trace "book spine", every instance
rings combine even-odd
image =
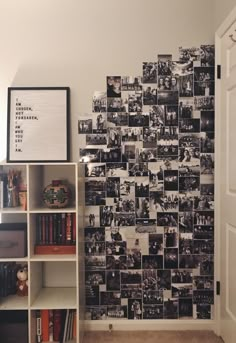
[[[49,216],[49,244],[51,244],[52,246],[53,242],[53,216],[51,213]]]
[[[72,240],[72,228],[71,213],[67,213],[66,218],[66,244],[71,244]]]
[[[78,312],[74,311],[73,324],[73,339],[76,339],[77,335],[77,313]]]
[[[46,245],[49,244],[49,216],[47,215],[43,216],[45,217],[45,243]]]
[[[49,342],[53,342],[53,310],[49,310]]]
[[[59,341],[60,337],[61,328],[62,320],[62,314],[61,310],[53,310],[53,340],[55,341]]]
[[[76,242],[76,215],[74,212],[72,215],[72,242],[75,246]]]
[[[4,184],[2,180],[0,182],[0,208],[3,208],[4,204],[3,202],[4,190]]]
[[[65,213],[63,213],[62,212],[61,217],[62,225],[61,223],[62,230],[62,244],[65,244],[66,242],[66,218]]]
[[[53,217],[53,244],[57,244],[57,230],[58,232],[57,227],[57,214],[54,214]]]
[[[62,221],[61,214],[58,214],[57,217],[58,235],[57,233],[57,244],[62,244]]]
[[[42,341],[44,342],[48,342],[49,340],[49,310],[41,310],[41,314],[42,328]]]
[[[42,328],[41,315],[40,310],[36,310],[36,341],[37,343],[41,343],[42,341]]]
[[[42,236],[42,240],[41,242],[44,246],[46,242],[46,234],[45,219],[45,215],[41,215],[41,226]]]

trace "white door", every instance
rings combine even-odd
[[[221,291],[220,302],[221,306],[220,319],[220,334],[226,343],[236,343],[236,8],[221,26],[216,35],[216,63],[221,65],[221,80],[216,80],[216,86],[217,90],[216,95],[217,110],[216,117],[216,153],[217,157],[216,162],[216,196],[218,193],[219,205],[216,220],[218,220],[219,238],[220,270]]]

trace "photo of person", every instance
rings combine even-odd
[[[143,75],[142,82],[145,83],[157,83],[157,63],[155,62],[143,62]]]
[[[83,120],[78,120],[78,133],[81,134],[85,134],[92,133],[92,119],[85,119]]]
[[[172,71],[172,55],[161,55],[161,54],[157,56],[158,60],[158,75],[171,75]]]
[[[102,112],[106,112],[107,107],[107,103],[106,92],[96,91],[95,90],[92,100],[92,111],[97,113]]]
[[[153,85],[145,85],[147,86],[143,86],[143,105],[157,105],[157,88],[153,87]]]
[[[107,97],[112,98],[121,97],[121,77],[119,76],[107,76]]]

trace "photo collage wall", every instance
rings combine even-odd
[[[214,78],[214,45],[203,45],[195,48],[179,48],[179,61],[173,60],[172,55],[158,55],[155,62],[143,62],[139,77],[106,76],[106,91],[95,91],[92,102],[92,113],[80,116],[78,122],[78,132],[81,143],[79,161],[84,166],[85,180],[85,223],[84,236],[85,252],[86,318],[90,320],[117,319],[137,320],[166,319],[212,319],[214,310]]]

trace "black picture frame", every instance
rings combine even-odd
[[[7,163],[41,162],[45,163],[50,162],[68,162],[70,159],[69,136],[70,116],[70,87],[8,87],[8,94],[7,117]],[[54,114],[51,118],[49,114]]]
[[[20,223],[0,223],[0,258],[22,258],[27,256],[27,223],[23,222],[18,222]]]

